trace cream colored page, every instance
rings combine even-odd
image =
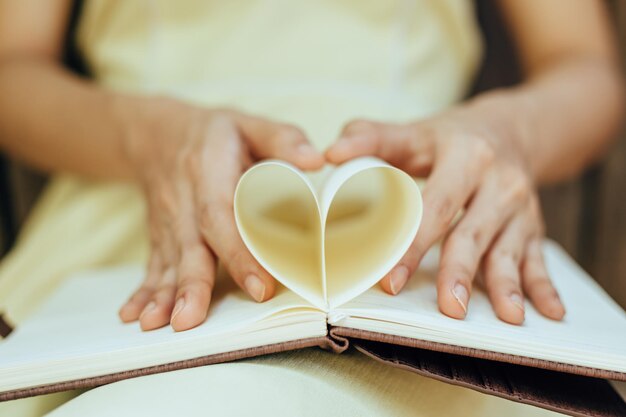
[[[254,257],[268,272],[295,292],[319,308],[324,309],[326,305],[321,252],[321,226],[317,198],[312,184],[303,173],[291,165],[280,161],[272,160],[254,166],[243,175],[237,187],[234,200],[234,212],[239,232],[245,244]]]
[[[325,275],[329,308],[334,308],[355,297],[374,285],[400,260],[412,242],[420,225],[422,214],[422,202],[418,187],[411,177],[379,159],[366,157],[356,159],[338,167],[328,178],[319,197],[324,237]]]
[[[422,203],[418,187],[410,176],[378,159],[367,157],[356,159],[334,168],[328,167],[317,173],[304,173],[282,161],[271,160],[258,164],[245,173],[240,181],[235,194],[235,216],[240,234],[247,247],[260,264],[279,281],[321,309],[326,310],[357,296],[380,280],[397,262],[406,251],[413,240],[421,221]]]
[[[225,278],[217,285],[207,321],[193,330],[176,333],[168,326],[154,331],[142,332],[138,323],[122,324],[117,315],[118,309],[140,282],[143,276],[143,269],[139,267],[126,267],[94,272],[71,279],[53,295],[47,304],[0,344],[0,391],[106,374],[257,346],[310,337],[324,336],[326,332],[325,314],[318,311],[292,292],[280,287],[275,297],[266,303],[256,303],[235,286],[229,278]]]
[[[439,312],[436,303],[436,289],[434,284],[436,264],[436,253],[430,253],[425,268],[414,277],[400,295],[393,297],[384,293],[378,288],[374,288],[330,313],[329,320],[331,324],[462,346],[603,369],[626,372],[626,315],[555,243],[547,242],[545,246],[545,257],[550,274],[568,311],[563,322],[552,321],[541,315],[526,301],[526,319],[522,326],[509,325],[497,319],[485,294],[475,289],[472,294],[467,318],[462,321],[449,318]]]

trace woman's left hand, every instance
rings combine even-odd
[[[543,222],[531,168],[532,151],[524,148],[520,126],[490,125],[491,109],[469,104],[427,120],[406,124],[390,124],[359,120],[347,124],[338,141],[327,150],[326,157],[330,162],[339,163],[358,156],[375,155],[415,176],[429,176],[423,190],[424,216],[419,233],[405,256],[381,281],[382,289],[395,295],[403,288],[428,249],[444,236],[437,282],[439,308],[445,315],[462,320],[466,315],[473,282],[480,270],[490,300],[497,316],[508,323],[521,324],[524,320],[524,294],[544,316],[557,320],[563,319],[565,310],[549,278],[542,255]],[[465,209],[457,222],[452,223],[461,209]]]

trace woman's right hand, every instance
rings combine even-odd
[[[324,157],[309,144],[303,133],[295,127],[229,110],[209,110],[191,106],[172,99],[150,99],[149,104],[138,106],[138,111],[127,116],[129,129],[124,133],[123,150],[141,183],[147,201],[151,251],[145,281],[121,309],[119,315],[124,322],[139,320],[143,330],[155,329],[171,323],[175,331],[187,330],[201,324],[206,317],[215,280],[217,260],[221,261],[236,283],[258,303],[273,297],[275,281],[255,260],[244,245],[236,228],[233,209],[234,190],[241,175],[254,161],[265,158],[277,158],[287,160],[302,169],[318,169],[324,164]]]

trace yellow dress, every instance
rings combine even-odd
[[[259,0],[237,1],[199,0],[86,0],[78,32],[78,42],[97,83],[106,88],[150,94],[165,94],[207,106],[229,106],[300,126],[321,150],[336,138],[343,124],[356,117],[400,121],[424,117],[463,99],[480,59],[480,41],[470,0]],[[375,363],[354,352],[338,356],[314,349],[128,380],[91,390],[52,412],[53,417],[93,415],[197,415],[199,411],[220,415],[357,415],[362,416],[517,415],[544,414],[541,410],[498,399]],[[146,262],[147,250],[144,203],[137,187],[127,184],[93,181],[60,174],[49,185],[22,232],[14,250],[0,263],[0,311],[18,326],[67,275],[82,269],[128,262]],[[39,416],[78,393],[72,392],[0,404],[0,415]]]

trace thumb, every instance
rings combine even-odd
[[[339,164],[351,159],[361,156],[371,155],[372,156],[380,156],[378,150],[379,138],[371,134],[344,134],[332,145],[325,151],[325,156],[328,161],[334,164]]]
[[[407,155],[409,141],[411,135],[408,127],[402,125],[388,124],[363,120],[357,120],[347,123],[342,131],[338,140],[326,150],[325,155],[328,161],[332,163],[339,164],[356,157],[369,155],[376,156],[389,162],[395,165]]]
[[[237,118],[237,125],[253,156],[258,159],[269,158],[275,158],[287,161],[302,169],[310,170],[321,168],[325,162],[323,155],[309,142],[302,130],[292,125],[274,122],[266,119],[240,114]]]
[[[278,124],[272,134],[265,143],[265,147],[260,152],[270,152],[272,156],[290,162],[301,169],[310,170],[320,169],[324,165],[325,160],[321,152],[312,145],[301,130],[291,125]]]

